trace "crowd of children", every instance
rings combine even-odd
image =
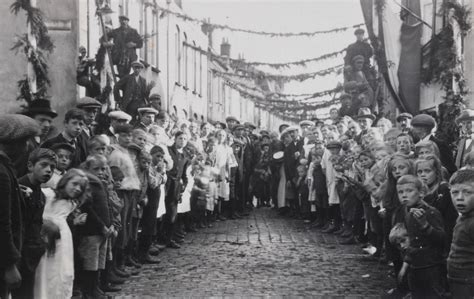
[[[0,218],[2,243],[0,260],[4,274],[0,287],[1,297],[26,298],[68,298],[81,295],[85,298],[106,298],[106,293],[120,290],[119,285],[140,272],[142,265],[160,263],[156,257],[163,248],[180,248],[186,234],[212,226],[214,222],[245,217],[253,207],[255,197],[257,207],[271,206],[283,216],[299,219],[323,233],[339,235],[341,244],[364,244],[363,251],[382,262],[393,265],[394,288],[388,292],[394,296],[404,296],[409,292],[413,298],[441,297],[450,292],[454,298],[471,298],[474,294],[474,230],[472,218],[474,207],[474,153],[471,142],[474,112],[465,110],[457,120],[462,136],[456,153],[435,137],[436,121],[429,115],[399,114],[396,127],[383,117],[374,124],[376,116],[363,107],[354,117],[336,115],[327,122],[303,120],[298,126],[280,125],[278,133],[261,130],[251,123],[242,124],[234,117],[227,117],[226,123],[197,123],[170,117],[166,112],[147,107],[138,109],[138,119],[120,111],[112,111],[105,116],[107,126],[96,126],[101,103],[86,96],[64,115],[63,132],[54,132],[50,122],[59,115],[51,109],[48,101],[36,100],[23,115],[1,115],[0,122],[0,187],[3,197]]]
[[[409,295],[413,298],[441,298],[450,294],[455,298],[473,298],[474,266],[466,259],[474,259],[474,240],[468,218],[472,218],[474,194],[474,153],[471,142],[473,134],[474,110],[465,110],[456,120],[461,136],[457,149],[453,150],[435,137],[436,123],[434,118],[426,114],[412,115],[403,112],[397,119],[397,128],[384,118],[375,123],[376,116],[362,107],[356,117],[334,117],[330,123],[305,121],[300,122],[299,126],[291,126],[280,131],[284,145],[283,164],[285,177],[280,179],[286,184],[284,201],[277,203],[282,212],[305,221],[323,233],[337,235],[342,245],[363,244],[362,250],[378,261],[392,267],[390,272],[394,280],[394,288],[387,290],[387,295],[397,298]],[[275,158],[282,156],[275,153]]]

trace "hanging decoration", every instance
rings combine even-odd
[[[183,20],[188,21],[194,22],[202,24],[208,28],[208,30],[218,29],[221,30],[229,30],[235,32],[240,32],[273,37],[283,37],[304,36],[309,37],[322,34],[336,33],[340,32],[344,32],[348,30],[357,28],[361,27],[365,25],[364,23],[348,26],[330,29],[326,30],[322,30],[309,32],[270,32],[260,31],[238,28],[231,27],[231,26],[212,23],[209,23],[204,20],[202,20],[177,12],[172,11],[157,5],[155,6],[162,11],[161,18],[166,14],[170,14],[175,16]]]
[[[438,14],[447,17],[447,26],[431,40],[431,59],[428,67],[422,70],[422,79],[425,84],[437,83],[441,84],[443,89],[446,93],[444,102],[439,105],[439,128],[436,135],[449,143],[454,143],[459,133],[458,128],[454,120],[460,113],[464,104],[464,98],[468,93],[464,72],[462,68],[462,55],[460,52],[458,41],[466,36],[471,31],[471,10],[465,5],[455,2],[444,2],[441,6]]]
[[[32,6],[29,0],[17,0],[11,5],[10,10],[16,16],[21,10],[25,10],[27,23],[30,27],[31,34],[36,40],[37,46],[35,47],[32,45],[27,34],[16,37],[16,41],[11,49],[17,53],[24,52],[28,61],[31,65],[36,79],[36,93],[31,89],[27,74],[24,79],[19,80],[17,83],[19,90],[18,100],[25,100],[28,105],[34,100],[38,98],[47,98],[47,88],[50,84],[48,73],[48,66],[46,62],[47,55],[53,52],[54,45],[49,35],[48,30],[44,22],[44,17],[42,12],[37,8]]]
[[[245,66],[267,66],[278,69],[283,68],[289,68],[293,65],[301,66],[305,66],[309,63],[314,62],[325,60],[336,57],[343,54],[346,50],[346,48],[335,52],[327,53],[317,57],[290,62],[282,63],[253,62],[248,62],[241,59],[235,59],[213,53],[209,51],[204,50],[197,46],[184,42],[183,41],[183,45],[188,47],[204,55],[210,56],[214,59],[222,61],[229,61],[232,67],[237,68],[241,68]]]
[[[339,85],[335,88],[328,90],[321,91],[312,93],[292,94],[288,94],[276,92],[264,92],[261,88],[257,87],[252,87],[240,82],[233,81],[229,78],[225,78],[227,79],[226,83],[230,86],[232,85],[242,87],[249,91],[254,91],[262,93],[268,102],[273,102],[277,103],[282,102],[300,102],[309,100],[333,94],[339,92],[343,90],[343,86]],[[288,97],[294,98],[289,100]]]
[[[261,108],[268,111],[273,112],[277,111],[286,113],[291,112],[306,111],[313,110],[330,107],[339,103],[339,98],[334,98],[328,101],[321,102],[308,104],[301,103],[297,102],[283,101],[279,101],[279,103],[274,102],[269,105],[268,99],[262,96],[256,95],[242,89],[232,83],[226,82],[225,84],[231,88],[239,92],[242,97],[252,100],[258,108]]]
[[[244,74],[225,72],[214,70],[213,69],[213,73],[219,76],[224,76],[245,78],[261,80],[265,79],[278,81],[283,82],[288,82],[294,80],[301,82],[309,79],[313,79],[320,76],[324,76],[335,73],[340,74],[344,68],[344,64],[339,65],[335,66],[315,72],[299,74],[295,75],[282,75],[270,74],[260,71],[252,70],[237,69],[237,71]]]

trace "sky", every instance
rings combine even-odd
[[[331,29],[364,23],[359,0],[210,0],[183,0],[183,11],[190,16],[201,18],[210,18],[211,22],[240,28],[271,32],[306,32]],[[213,36],[214,43],[213,47],[218,51],[223,38],[228,39],[231,46],[231,58],[238,58],[240,52],[249,61],[276,62],[288,62],[311,58],[342,49],[354,41],[353,28],[341,33],[323,34],[310,37],[272,37],[220,30],[216,30]],[[310,93],[335,88],[338,82],[342,82],[342,76],[333,75],[322,78],[310,79],[302,83],[294,82],[285,85],[284,93]],[[293,67],[286,69],[277,69],[266,67],[260,68],[267,72],[277,74],[296,74],[313,72],[344,63],[341,55],[335,58],[320,62],[312,63],[304,67]]]

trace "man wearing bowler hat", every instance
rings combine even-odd
[[[473,145],[472,140],[474,137],[473,129],[474,121],[474,110],[470,109],[465,109],[467,110],[462,111],[459,117],[455,121],[457,125],[461,127],[461,137],[458,144],[456,156],[455,160],[455,164],[458,169],[464,166],[464,157],[473,150]]]
[[[454,161],[452,153],[446,142],[443,141],[434,136],[433,131],[437,125],[435,119],[431,116],[427,114],[420,114],[413,117],[411,122],[412,128],[412,132],[415,138],[419,141],[432,141],[438,146],[440,154],[440,160],[443,166],[446,168],[450,175],[456,171],[456,167]]]
[[[36,121],[40,128],[40,134],[36,136],[32,136],[27,140],[26,145],[26,150],[24,156],[15,161],[15,166],[16,174],[20,177],[27,173],[27,163],[29,154],[35,149],[40,147],[41,144],[46,140],[54,136],[55,132],[57,134],[56,128],[52,127],[52,123],[53,119],[57,117],[58,114],[51,107],[50,101],[45,99],[38,99],[33,101],[32,101],[26,110],[22,114],[32,118]]]
[[[122,110],[130,115],[134,118],[136,117],[138,108],[147,106],[146,93],[146,80],[139,75],[144,68],[142,63],[136,61],[132,63],[133,70],[132,74],[127,75],[118,81],[114,88],[114,96],[115,100],[119,105]],[[122,91],[122,95],[120,95],[120,91]]]
[[[143,44],[143,39],[138,33],[136,29],[132,28],[128,25],[129,21],[128,17],[124,15],[119,17],[120,27],[111,31],[108,35],[109,38],[113,40],[112,53],[112,60],[113,64],[117,66],[118,72],[119,77],[122,78],[130,73],[130,70],[132,66],[131,63],[137,60],[138,57],[136,53],[136,48],[142,48]]]

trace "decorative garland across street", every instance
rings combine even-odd
[[[299,74],[295,75],[280,75],[270,74],[263,72],[257,71],[252,71],[241,69],[236,70],[247,74],[232,73],[228,72],[224,72],[213,70],[216,75],[224,76],[245,78],[258,79],[262,80],[264,79],[281,81],[288,82],[294,80],[300,81],[301,82],[308,79],[313,79],[319,76],[325,76],[330,74],[335,73],[339,74],[344,68],[344,64],[339,65],[335,66],[315,72]]]
[[[339,86],[333,89],[316,92],[312,93],[292,94],[288,94],[276,92],[266,92],[258,87],[252,87],[240,82],[236,82],[229,78],[226,78],[226,84],[231,85],[242,87],[246,89],[246,90],[260,92],[265,95],[269,102],[277,102],[275,103],[284,102],[299,102],[329,95],[339,92],[343,90],[343,86]],[[288,97],[292,97],[293,99],[289,100]],[[298,98],[300,99],[295,99],[293,98]]]
[[[16,15],[22,10],[26,11],[27,24],[30,25],[31,34],[35,37],[37,44],[37,48],[35,49],[28,39],[28,35],[18,36],[16,41],[11,50],[18,52],[23,51],[27,58],[28,62],[32,65],[36,78],[37,92],[33,93],[30,88],[27,75],[22,79],[17,82],[19,93],[18,100],[24,99],[28,105],[34,100],[38,98],[46,98],[47,94],[47,88],[50,84],[50,81],[48,77],[48,66],[46,62],[46,56],[54,51],[54,45],[49,35],[48,30],[44,22],[44,17],[42,12],[38,8],[31,6],[30,0],[16,0],[10,7],[11,12]]]
[[[273,37],[283,37],[304,36],[309,37],[322,34],[334,33],[347,31],[347,30],[361,27],[365,25],[364,23],[348,26],[330,29],[328,30],[322,30],[310,32],[298,32],[294,33],[288,32],[284,33],[278,32],[270,32],[260,31],[238,28],[231,27],[231,26],[212,23],[208,23],[204,20],[202,20],[180,13],[169,10],[160,6],[156,5],[156,7],[165,13],[173,15],[186,21],[190,21],[202,24],[207,27],[208,30],[217,29],[224,30],[228,30],[236,32],[241,32],[253,34],[262,35]]]
[[[224,83],[238,92],[239,92],[242,97],[250,99],[259,107],[264,109],[268,111],[278,111],[282,112],[314,110],[316,109],[325,108],[339,103],[339,99],[335,98],[328,101],[312,104],[304,104],[297,102],[284,101],[280,101],[278,105],[273,102],[270,106],[267,99],[263,97],[250,93],[228,82]]]
[[[202,54],[206,55],[210,55],[213,59],[217,59],[221,61],[229,60],[231,66],[236,68],[246,66],[267,66],[272,67],[277,69],[284,68],[288,68],[294,65],[302,66],[306,66],[307,63],[320,61],[336,57],[342,54],[346,51],[346,48],[335,52],[327,53],[317,57],[305,59],[297,61],[282,63],[253,62],[249,62],[239,59],[235,59],[218,55],[209,51],[204,50],[194,45],[184,42],[183,41],[183,45],[188,47]]]

